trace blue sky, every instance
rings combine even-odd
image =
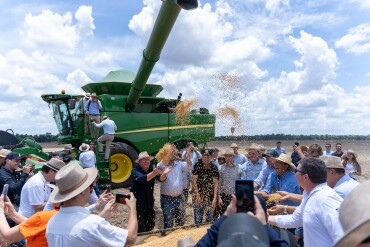
[[[160,83],[165,88],[161,96],[175,98],[181,91],[185,99],[198,98],[198,106],[207,106],[214,114],[227,105],[239,111],[242,125],[237,127],[236,134],[288,133],[293,134],[367,134],[370,126],[370,66],[370,0],[317,1],[261,0],[203,0],[196,11],[182,11],[150,79],[151,83]],[[57,131],[49,109],[39,96],[43,93],[55,93],[63,89],[73,93],[81,93],[80,87],[87,82],[99,80],[111,70],[125,68],[136,71],[152,25],[162,2],[158,0],[130,1],[0,1],[0,89],[2,93],[0,106],[3,110],[0,116],[0,129],[12,128],[15,132],[33,134]],[[232,119],[220,116],[217,121],[217,135],[228,134],[229,128],[237,123]],[[231,87],[221,80],[219,74],[238,77],[238,83]]]

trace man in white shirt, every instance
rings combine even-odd
[[[58,213],[53,216],[48,223],[46,231],[46,236],[49,246],[64,247],[76,246],[80,247],[101,246],[117,246],[121,247],[127,244],[134,244],[136,237],[138,228],[136,210],[136,200],[132,192],[130,195],[130,199],[126,199],[126,204],[131,209],[127,226],[127,230],[112,225],[102,217],[92,214],[88,210],[84,208],[93,190],[93,185],[98,173],[97,169],[93,168],[88,168],[84,169],[75,163],[64,166],[58,173],[55,178],[57,187],[53,191],[50,196],[52,203],[63,203]]]
[[[108,116],[104,116],[102,122],[100,123],[92,123],[98,128],[103,128],[104,132],[104,134],[97,139],[98,143],[98,150],[101,154],[103,151],[103,147],[102,142],[105,142],[106,147],[105,154],[105,161],[108,161],[110,153],[110,146],[114,138],[115,131],[117,130],[117,127],[114,121],[109,118]]]
[[[295,228],[303,226],[304,232],[304,243],[305,247],[330,247],[343,235],[343,231],[339,221],[338,211],[341,203],[343,200],[335,191],[326,184],[327,173],[325,163],[319,158],[306,157],[301,160],[297,168],[296,178],[299,184],[304,190],[302,203],[296,209],[292,215],[287,215],[269,216],[268,222],[281,228]]]
[[[172,228],[174,220],[177,225],[184,225],[184,203],[185,205],[183,193],[184,182],[182,173],[191,171],[192,166],[192,162],[190,158],[190,147],[188,147],[186,157],[186,162],[178,160],[176,157],[177,149],[173,144],[171,152],[167,157],[158,163],[157,168],[163,171],[160,177],[161,184],[160,191],[161,194],[160,199],[161,207],[163,212],[164,222],[164,228]]]
[[[22,215],[28,218],[37,212],[43,210],[49,198],[51,192],[50,188],[47,184],[55,181],[55,177],[57,173],[65,164],[64,162],[56,158],[52,158],[45,164],[39,172],[28,180],[23,187],[21,192],[21,196],[19,212]]]
[[[345,198],[353,189],[359,185],[360,184],[349,176],[350,175],[345,174],[345,169],[342,164],[341,159],[341,158],[334,156],[324,156],[320,158],[324,161],[327,168],[327,184],[332,188],[333,188],[336,193],[343,198]]]
[[[79,149],[81,152],[79,157],[79,161],[82,163],[82,167],[85,168],[95,167],[96,159],[95,153],[94,152],[89,150],[90,146],[88,144],[84,143],[83,142],[79,148]]]

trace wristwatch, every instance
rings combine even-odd
[[[284,207],[284,211],[283,212],[284,214],[288,214],[287,209],[288,206],[286,204]]]

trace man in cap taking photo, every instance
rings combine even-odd
[[[97,215],[91,214],[88,210],[84,208],[93,190],[93,184],[98,174],[98,170],[94,168],[88,168],[84,169],[80,166],[76,164],[71,164],[63,167],[57,174],[55,179],[57,186],[51,194],[50,198],[53,203],[59,203],[63,202],[59,212],[54,215],[50,220],[47,227],[46,234],[49,246],[67,247],[74,246],[82,247],[101,246],[125,246],[125,244],[134,243],[137,235],[136,200],[132,192],[129,199],[125,200],[130,209],[130,213],[127,228],[127,230],[113,226],[103,218]]]

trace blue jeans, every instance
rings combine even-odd
[[[205,213],[206,221],[207,222],[212,222],[213,218],[213,210],[211,202],[207,202],[209,203],[195,204],[193,204],[194,214],[194,218],[195,224],[201,224],[203,221],[203,216]]]
[[[185,222],[185,207],[184,198],[182,194],[180,196],[176,197],[172,197],[164,195],[161,194],[160,199],[161,206],[163,214],[164,220],[164,228],[172,228],[173,226],[173,221],[175,220],[176,225],[179,226],[183,226]]]

